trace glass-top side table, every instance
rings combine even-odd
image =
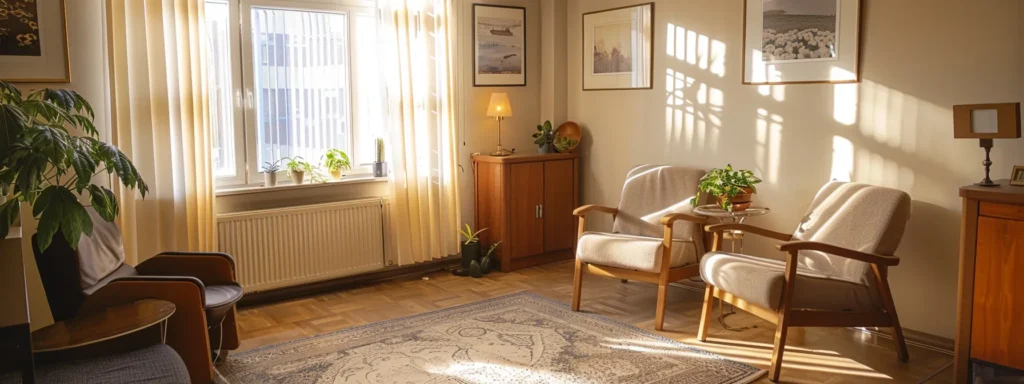
[[[700,206],[694,209],[694,213],[701,215],[715,218],[721,223],[742,223],[747,217],[761,216],[770,213],[770,209],[766,207],[751,207],[746,210],[740,211],[728,211],[717,205],[712,204]],[[738,230],[723,231],[723,238],[731,241],[731,252],[738,253],[742,253],[743,232]]]

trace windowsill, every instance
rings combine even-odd
[[[344,177],[338,181],[329,181],[324,183],[296,184],[279,184],[273,187],[255,186],[251,186],[229,187],[215,191],[216,197],[275,192],[294,190],[330,187],[351,184],[387,182],[388,177],[356,176],[351,177]]]

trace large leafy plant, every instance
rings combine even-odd
[[[537,132],[531,136],[535,139],[534,143],[541,147],[548,145],[553,143],[553,127],[551,121],[545,121],[543,125],[537,125]]]
[[[720,202],[723,209],[728,209],[732,202],[732,199],[741,194],[747,193],[746,189],[750,189],[752,193],[756,193],[755,185],[763,181],[754,175],[753,171],[745,170],[735,170],[730,165],[723,169],[712,169],[701,179],[699,184],[696,198],[691,200],[691,204],[696,207],[701,199],[701,194],[705,193],[711,196],[721,197]]]
[[[351,169],[351,164],[349,156],[343,151],[339,149],[329,149],[325,154],[325,158],[323,162],[329,171],[341,170],[347,170]]]
[[[86,201],[105,221],[112,222],[119,213],[116,197],[111,190],[91,182],[94,176],[102,173],[115,174],[124,186],[136,189],[145,198],[148,187],[131,161],[116,146],[100,141],[93,121],[94,113],[88,101],[74,91],[59,89],[41,89],[25,95],[11,84],[0,81],[0,204],[0,238],[6,237],[10,227],[17,219],[20,202],[31,204],[33,217],[38,220],[36,244],[41,250],[47,249],[58,230],[72,247],[76,248],[82,235],[91,235],[93,223],[82,201]],[[70,133],[68,128],[78,128],[86,136],[77,136]]]

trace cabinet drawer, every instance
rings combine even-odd
[[[982,216],[1006,219],[1013,220],[1024,221],[1024,206],[1020,205],[1010,205],[986,202],[980,202],[980,215]]]

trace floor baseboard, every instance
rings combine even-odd
[[[946,354],[952,356],[954,348],[954,340],[922,332],[906,328],[903,328],[904,334],[907,344]],[[704,283],[696,281],[684,281],[670,284],[674,286],[703,294],[703,290]],[[848,328],[853,330],[868,333],[874,336],[891,340],[893,339],[887,329],[867,328]]]
[[[318,294],[330,291],[378,282],[445,269],[458,265],[461,261],[461,256],[451,256],[449,257],[407,266],[395,267],[389,267],[376,271],[351,276],[295,286],[263,291],[259,291],[245,294],[238,304],[239,307],[247,307]]]

